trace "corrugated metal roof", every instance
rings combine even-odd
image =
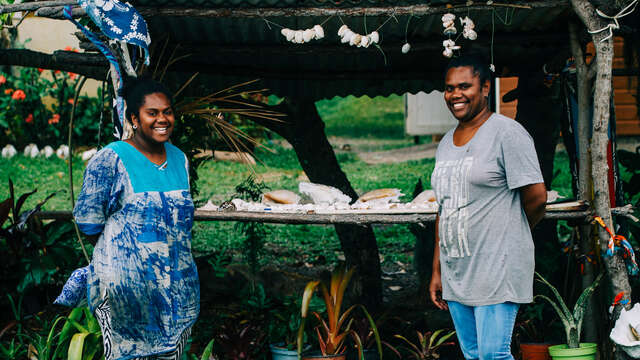
[[[279,17],[266,19],[278,25],[268,24],[264,19],[252,17],[197,17],[158,16],[147,19],[153,42],[161,43],[165,36],[169,36],[171,43],[181,45],[178,53],[191,55],[171,67],[172,78],[178,82],[197,71],[203,73],[198,79],[210,89],[219,89],[246,80],[262,78],[265,86],[280,96],[303,94],[316,99],[350,95],[388,95],[392,93],[427,91],[441,87],[442,73],[449,59],[442,57],[442,23],[440,14],[420,17],[404,15],[389,21],[389,16],[369,16],[321,18],[313,17]],[[493,11],[469,11],[468,15],[474,20],[479,37],[477,41],[457,40],[465,52],[473,48],[489,54],[493,27],[495,28],[494,43],[495,62],[498,70],[505,66],[512,70],[519,67],[528,66],[539,68],[546,59],[564,50],[568,51],[567,20],[572,14],[565,6],[556,8],[516,9],[497,8]],[[361,0],[344,1],[332,0],[244,0],[139,0],[134,3],[139,6],[237,7],[242,6],[384,6],[412,3],[417,4],[425,1]],[[367,33],[386,23],[380,30],[381,48],[356,48],[341,43],[336,31],[344,22],[356,32]],[[279,25],[295,29],[306,29],[324,21],[325,38],[305,44],[288,43],[281,34]],[[400,49],[406,38],[413,48],[408,54],[402,54]]]

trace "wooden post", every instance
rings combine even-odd
[[[596,53],[595,63],[596,71],[594,102],[593,112],[592,154],[592,175],[594,195],[593,207],[597,215],[601,216],[605,223],[610,229],[614,229],[612,220],[608,182],[607,146],[608,140],[608,130],[610,111],[610,101],[612,93],[613,38],[609,34],[609,30],[598,31],[608,25],[607,21],[598,16],[592,4],[587,0],[571,0],[574,10],[591,33]],[[620,292],[624,292],[624,299],[631,300],[631,289],[626,267],[622,258],[617,255],[610,257],[604,256],[609,238],[608,233],[599,227],[598,232],[600,243],[600,248],[605,267],[611,281],[611,299]],[[619,349],[616,353],[616,359],[625,359],[624,352]],[[613,316],[614,321],[619,315],[621,306],[616,306]],[[629,300],[627,307],[631,305]]]
[[[578,138],[578,181],[577,185],[578,199],[593,203],[592,196],[590,138],[591,127],[590,110],[591,86],[595,67],[586,65],[582,45],[579,40],[579,26],[571,21],[569,25],[571,50],[575,61],[577,73],[578,123],[575,130]],[[594,309],[592,305],[594,299],[590,299],[585,311],[583,338],[592,342],[597,340],[597,323]],[[595,250],[595,246],[592,231],[592,224],[582,224],[578,226],[579,236],[579,248],[582,255]],[[582,278],[582,289],[588,287],[594,280],[594,265],[585,260]]]

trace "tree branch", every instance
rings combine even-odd
[[[57,51],[53,54],[49,54],[23,49],[0,49],[0,65],[21,66],[64,71],[76,73],[98,80],[105,80],[108,67],[108,62],[102,55],[96,54],[78,53],[67,51]]]

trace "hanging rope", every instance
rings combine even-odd
[[[605,14],[600,10],[596,8],[596,12],[600,17],[614,21],[603,28],[597,30],[587,31],[591,34],[594,34],[609,30],[609,34],[599,42],[605,42],[613,37],[613,31],[619,29],[620,27],[618,20],[619,19],[628,15],[632,13],[635,9],[638,3],[638,0],[634,0],[628,5],[615,15],[611,16]]]

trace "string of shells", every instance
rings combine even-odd
[[[374,31],[366,35],[359,34],[353,31],[345,24],[340,27],[338,31],[338,36],[341,37],[341,43],[349,43],[350,46],[354,46],[367,48],[371,45],[379,43],[380,38],[378,32]]]
[[[306,43],[314,40],[318,40],[324,38],[324,30],[322,26],[317,24],[312,28],[307,29],[303,30],[294,30],[287,28],[283,28],[280,33],[285,37],[287,41],[298,44]]]

